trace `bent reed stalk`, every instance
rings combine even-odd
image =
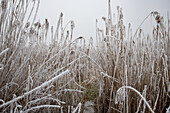
[[[117,91],[117,95],[119,92],[119,91],[125,88],[130,89],[137,93],[142,99],[146,104],[148,108],[149,108],[152,113],[154,113],[153,109],[152,109],[146,100],[141,94],[141,93],[134,88],[130,86],[124,86],[120,87]]]

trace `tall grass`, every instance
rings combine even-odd
[[[170,81],[169,83],[170,63],[169,59],[170,51],[170,19],[165,19],[156,11],[150,13],[139,26],[133,36],[131,26],[126,27],[123,23],[123,15],[121,7],[117,7],[117,19],[115,24],[114,24],[111,11],[110,0],[108,3],[108,17],[103,17],[105,28],[98,28],[98,20],[96,20],[96,47],[93,38],[89,39],[89,43],[86,43],[86,39],[82,37],[74,38],[73,33],[75,25],[74,21],[70,21],[63,27],[63,19],[64,15],[61,12],[55,31],[54,30],[55,27],[49,25],[48,19],[45,19],[44,23],[35,22],[38,11],[40,0],[1,0],[0,17],[0,89],[0,112],[59,112],[63,113],[74,112],[82,112],[86,110],[86,102],[95,103],[90,106],[98,113],[127,112],[165,112],[169,104]],[[142,25],[148,17],[152,17],[156,24],[153,25],[153,30],[152,35],[146,35],[141,28]],[[49,31],[51,35],[50,44],[46,43],[49,37]],[[67,26],[71,30],[66,31]],[[28,7],[32,7],[29,12]],[[135,93],[129,89],[133,90],[138,93]],[[33,20],[30,19],[32,15]]]

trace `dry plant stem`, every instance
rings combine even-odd
[[[31,16],[36,2],[34,0],[34,2],[31,9],[30,13],[26,22],[28,22]],[[25,13],[26,15],[27,8],[30,2],[30,0],[28,4],[27,4]]]
[[[139,91],[138,91],[134,88],[130,86],[123,86],[121,87],[117,90],[117,94],[121,89],[125,88],[130,89],[136,92],[143,100],[151,112],[154,113],[154,112],[146,100],[140,93]]]
[[[70,20],[66,25],[63,30],[64,33],[66,29],[69,24],[70,23],[74,21],[72,20]]]
[[[13,100],[7,102],[1,105],[0,104],[0,108],[1,108],[14,102],[18,101],[18,100],[23,98],[28,95],[38,90],[39,90],[44,87],[51,83],[52,83],[59,78],[68,73],[69,73],[69,70],[67,70],[63,72],[57,76],[48,81],[37,87],[28,92],[27,92],[23,95],[13,99]]]
[[[137,109],[136,113],[138,113],[141,105],[142,103],[142,97],[139,102],[139,105]],[[142,95],[144,95],[145,91],[145,90],[144,88]]]
[[[153,111],[154,110],[156,110],[156,108],[158,100],[160,94],[160,90],[159,89],[157,96],[154,107]]]
[[[54,41],[57,41],[58,43],[59,37],[58,38],[59,29],[60,25],[63,14],[64,13],[61,13],[58,21],[57,26],[54,37]]]
[[[133,41],[135,37],[136,36],[138,31],[142,25],[147,19],[147,17],[148,19],[150,15],[151,17],[152,13],[150,13],[141,23],[138,28],[137,28],[135,33],[133,37]]]
[[[82,104],[80,102],[78,105],[72,113],[76,113],[77,109],[78,111],[78,113],[80,113]]]
[[[47,63],[53,59],[57,56],[62,52],[65,50],[67,49],[65,48],[69,48],[70,45],[76,41],[80,39],[78,38],[76,39],[65,47],[57,53],[51,57],[45,62],[40,66],[39,71],[42,71],[40,69]],[[39,72],[38,71],[38,73],[39,73]]]
[[[61,106],[57,105],[39,105],[41,106],[31,107],[31,108],[24,111],[22,112],[24,113],[28,113],[30,111],[42,108],[61,108]]]
[[[44,96],[46,97],[39,98],[35,100],[31,101],[30,101],[25,105],[24,109],[25,109],[30,105],[41,101],[48,100],[53,100],[53,101],[58,103],[60,106],[60,104],[64,104],[66,103],[57,99],[51,98],[48,96]]]
[[[87,54],[77,50],[72,50],[76,52],[76,51],[85,55],[82,56],[86,56],[88,58],[94,63],[103,71],[104,71],[102,67],[92,58],[88,55]]]
[[[120,44],[118,50],[117,50],[117,53],[118,53],[117,58],[116,58],[116,64],[114,68],[114,75],[113,75],[113,81],[112,81],[112,85],[111,85],[111,92],[110,92],[110,103],[109,103],[109,109],[111,109],[111,100],[112,100],[112,94],[113,94],[113,85],[114,85],[115,74],[116,75],[116,69],[117,69],[117,65],[119,60],[119,55],[120,55]],[[121,44],[121,43],[120,43]]]
[[[0,56],[9,51],[11,49],[8,48],[4,50],[0,53]]]
[[[32,22],[31,27],[33,26],[35,20],[38,13],[39,6],[40,4],[40,0],[37,0],[38,2],[36,10],[35,15]]]
[[[120,113],[124,113],[120,111],[119,110],[112,107],[111,106],[112,109]]]

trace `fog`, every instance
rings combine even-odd
[[[61,12],[64,14],[64,25],[66,25],[68,21],[73,20],[75,23],[74,37],[83,36],[87,38],[92,37],[90,36],[95,37],[95,33],[96,19],[98,19],[100,28],[103,28],[104,23],[102,19],[100,18],[105,17],[107,17],[108,4],[108,0],[41,0],[39,9],[37,19],[43,22],[46,17],[49,21],[51,26],[54,26],[55,29],[56,27],[59,16]],[[162,16],[167,16],[167,12],[170,11],[170,0],[111,0],[112,13],[116,13],[116,6],[120,6],[123,10],[124,18],[124,24],[127,26],[130,22],[133,29],[133,33],[135,30],[140,24],[147,15],[152,11],[156,11],[160,12]],[[149,33],[152,26],[153,20],[154,19],[149,18],[142,27],[145,31],[145,32]]]

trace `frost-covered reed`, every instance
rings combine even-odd
[[[83,37],[73,37],[74,30],[76,22],[71,20],[66,25],[63,20],[65,14],[61,13],[56,27],[50,26],[48,19],[45,19],[42,23],[35,21],[38,10],[40,4],[40,0],[1,0],[0,17],[0,101],[0,112],[55,112],[59,113],[76,112],[83,112],[86,107],[85,103],[89,101],[94,102],[93,107],[95,111],[104,113],[109,112],[119,112],[123,113],[130,112],[164,112],[168,109],[170,84],[169,80],[170,66],[169,55],[170,57],[170,19],[163,17],[156,11],[151,12],[138,27],[133,35],[131,24],[129,26],[125,26],[123,22],[123,10],[119,7],[117,7],[116,20],[114,20],[109,0],[108,5],[108,17],[103,17],[102,20],[105,27],[100,29],[97,23],[101,21],[96,19],[96,37],[90,38],[89,42]],[[150,17],[154,20],[152,33],[148,34],[145,34],[142,28],[143,23]],[[135,93],[127,88],[133,89],[136,93]]]

